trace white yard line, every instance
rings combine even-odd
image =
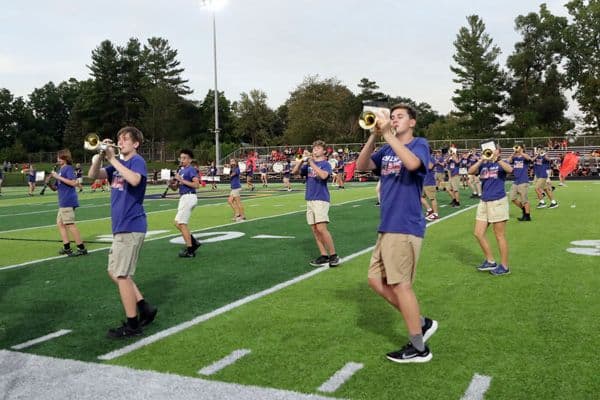
[[[492,377],[487,376],[483,375],[475,374],[472,379],[466,391],[461,400],[483,400],[485,392],[487,391],[490,385]]]
[[[53,339],[70,333],[72,330],[62,329],[55,332],[20,344],[12,346],[11,349],[17,350],[21,350],[43,342],[48,341]]]
[[[198,371],[198,374],[207,376],[212,375],[233,364],[245,356],[251,353],[251,350],[245,349],[240,349],[234,351],[228,355],[210,365],[203,368]]]
[[[322,392],[331,393],[335,392],[337,390],[357,372],[364,367],[362,363],[349,362],[343,367],[339,370],[328,380],[320,386],[317,390]]]

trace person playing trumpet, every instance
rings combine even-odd
[[[196,206],[198,201],[196,190],[200,187],[199,178],[196,169],[192,166],[193,156],[193,152],[188,149],[180,149],[180,157],[181,169],[175,174],[174,181],[170,188],[174,190],[179,190],[180,196],[177,213],[174,220],[175,225],[182,235],[186,247],[179,252],[179,257],[188,258],[195,257],[195,252],[201,245],[190,232],[188,224],[193,210]]]
[[[529,183],[528,168],[531,157],[526,153],[521,145],[516,145],[513,147],[514,153],[509,158],[508,162],[512,165],[513,169],[514,180],[510,192],[510,198],[513,203],[522,210],[522,216],[516,219],[520,221],[531,221],[530,210],[530,204],[528,198]]]
[[[337,267],[341,261],[336,252],[332,236],[328,230],[330,200],[330,196],[327,184],[329,178],[332,173],[332,169],[325,155],[325,142],[318,140],[312,144],[312,154],[306,150],[302,159],[294,165],[292,174],[296,174],[301,170],[302,174],[306,174],[306,186],[305,199],[307,202],[307,211],[306,216],[308,225],[310,225],[320,254],[320,256],[308,263],[315,267]]]
[[[548,208],[558,208],[558,203],[554,198],[551,184],[549,180],[548,172],[551,168],[551,162],[546,153],[542,148],[537,148],[535,156],[533,160],[535,179],[535,188],[538,200],[537,208],[540,209],[547,207],[543,197],[544,193],[547,195],[551,202]]]

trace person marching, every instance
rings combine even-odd
[[[77,163],[75,167],[75,172],[77,183],[77,188],[79,189],[79,193],[83,192],[83,171],[80,163]]]
[[[508,262],[509,248],[505,233],[506,222],[509,218],[509,206],[505,188],[506,175],[514,170],[511,165],[500,158],[500,149],[496,148],[486,159],[485,150],[480,160],[470,167],[469,173],[473,174],[478,173],[482,184],[482,193],[477,210],[474,230],[474,234],[483,252],[485,259],[481,265],[476,268],[480,271],[488,271],[493,275],[506,275],[510,273]],[[501,263],[497,264],[494,260],[490,245],[486,237],[486,232],[489,225],[492,225],[500,253]]]
[[[214,161],[212,161],[210,166],[209,169],[209,175],[211,178],[211,190],[213,191],[217,190],[216,175],[217,177],[218,170],[216,166]]]
[[[345,189],[344,185],[345,181],[344,172],[344,168],[345,164],[342,155],[334,152],[334,156],[337,161],[337,165],[335,169],[336,175],[335,173],[335,178],[337,182],[338,188],[339,189]]]
[[[332,236],[328,230],[327,224],[329,223],[330,194],[327,185],[328,179],[332,172],[331,166],[325,155],[325,142],[318,140],[312,144],[312,156],[307,154],[294,166],[292,174],[297,174],[300,169],[307,176],[305,198],[307,202],[307,222],[311,227],[317,246],[320,252],[320,256],[308,263],[315,267],[337,267],[341,262],[336,252]]]
[[[246,161],[246,180],[247,190],[253,191],[255,190],[255,186],[253,182],[254,172],[254,163],[253,158],[249,157]]]
[[[267,164],[265,163],[261,163],[260,168],[260,176],[261,182],[263,187],[267,188],[268,186],[268,173]]]
[[[553,196],[552,186],[549,180],[548,172],[551,168],[551,160],[548,158],[547,153],[540,148],[536,148],[536,154],[533,160],[535,179],[535,188],[538,200],[537,209],[546,208],[546,204],[542,195],[545,193],[551,201],[551,202],[548,208],[558,208],[558,203]]]
[[[287,187],[287,191],[290,192],[292,191],[290,180],[291,176],[291,172],[292,170],[290,158],[288,157],[284,165],[283,174],[283,184],[286,189]]]
[[[517,218],[520,221],[531,221],[530,210],[530,204],[528,198],[529,182],[528,169],[529,163],[532,159],[523,149],[522,145],[516,145],[514,148],[514,152],[509,158],[508,162],[512,165],[514,180],[510,192],[510,198],[513,203],[522,210],[522,216]]]
[[[446,165],[449,177],[447,189],[450,196],[452,200],[450,204],[452,208],[453,207],[460,207],[460,186],[459,163],[459,159],[457,154],[457,150],[455,147],[451,147],[448,153],[449,153],[448,157],[446,161]]]
[[[231,190],[230,194],[228,198],[228,202],[232,209],[234,214],[232,220],[238,222],[245,220],[244,209],[241,200],[241,194],[240,169],[237,160],[232,158],[230,161],[230,184]]]
[[[430,159],[429,145],[424,138],[414,137],[413,131],[417,122],[414,108],[406,104],[395,104],[390,111],[384,110],[377,111],[375,126],[370,135],[357,160],[357,168],[362,171],[374,170],[380,175],[381,189],[381,212],[377,241],[369,264],[368,279],[370,287],[401,313],[408,331],[409,342],[399,350],[387,353],[386,357],[390,360],[399,363],[423,363],[432,359],[432,355],[426,342],[437,329],[438,325],[437,321],[421,316],[419,304],[413,289],[417,264],[425,231],[425,221],[421,208],[423,182]],[[380,150],[374,153],[375,144],[381,137],[387,142]]]
[[[171,189],[176,190],[178,187],[180,196],[177,213],[174,220],[175,225],[181,233],[186,247],[179,252],[179,257],[187,257],[185,258],[195,257],[195,252],[201,245],[194,237],[191,233],[188,226],[192,211],[196,207],[198,200],[196,192],[200,185],[197,170],[192,166],[193,154],[191,150],[183,148],[180,152],[180,161],[181,169],[175,175]]]
[[[430,222],[439,219],[437,199],[436,183],[434,169],[434,164],[430,161],[428,164],[427,172],[423,184],[423,194],[421,200],[422,204],[426,209],[426,215],[425,219]]]
[[[80,256],[88,254],[87,250],[81,238],[80,232],[75,224],[75,208],[79,207],[78,199],[76,189],[78,183],[75,171],[72,166],[72,160],[70,151],[66,149],[58,151],[57,158],[57,162],[60,169],[58,173],[53,170],[46,180],[47,187],[54,191],[58,191],[58,202],[59,208],[56,223],[64,246],[59,250],[59,254],[71,256]],[[69,232],[77,245],[77,249],[74,253],[70,246]],[[51,177],[55,180],[54,184],[50,183]]]
[[[121,300],[127,320],[119,327],[109,330],[107,334],[109,338],[117,339],[140,335],[143,333],[142,327],[152,322],[157,314],[158,309],[147,302],[132,278],[136,270],[136,266],[147,229],[147,220],[143,202],[146,190],[147,176],[146,161],[136,152],[143,141],[143,135],[140,130],[132,126],[121,128],[117,134],[120,157],[116,157],[113,147],[109,146],[98,155],[94,156],[88,174],[90,179],[107,179],[111,186],[111,212],[113,240],[108,259],[108,274],[118,288]],[[110,165],[101,169],[101,157],[106,158]],[[108,145],[110,140],[106,139],[104,143]]]
[[[35,168],[33,164],[29,164],[29,167],[22,170],[22,174],[23,173],[27,174],[28,188],[28,195],[30,196],[34,196],[35,189],[36,185],[36,172]]]

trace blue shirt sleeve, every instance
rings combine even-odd
[[[417,171],[421,175],[425,176],[427,172],[427,167],[429,163],[430,157],[430,153],[428,144],[426,140],[421,138],[417,138],[416,145],[413,147],[412,151],[415,156],[420,159],[421,165]]]

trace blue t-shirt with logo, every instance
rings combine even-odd
[[[132,171],[141,175],[141,182],[135,187],[129,184],[112,165],[105,168],[111,188],[111,208],[112,230],[113,234],[133,232],[140,232],[145,233],[147,230],[147,221],[143,203],[146,188],[147,176],[146,164],[144,159],[140,155],[136,154],[128,160],[117,159],[119,162]]]
[[[240,168],[238,167],[234,167],[236,168],[231,169],[230,176],[230,183],[231,189],[239,189],[241,188],[240,177]]]
[[[330,194],[327,185],[328,179],[332,172],[331,164],[326,159],[321,161],[314,161],[318,168],[328,173],[328,175],[325,179],[321,179],[312,168],[309,164],[303,165],[302,169],[304,169],[307,175],[306,184],[305,200],[310,201],[318,200],[330,202]]]
[[[421,200],[423,184],[430,157],[429,146],[426,138],[416,137],[405,146],[421,161],[421,167],[414,171],[409,171],[403,166],[401,161],[388,143],[370,157],[376,165],[376,173],[380,174],[381,188],[380,194],[381,211],[380,224],[377,232],[386,233],[401,233],[424,237],[425,229],[425,220],[421,208]]]
[[[459,162],[453,161],[455,160],[451,157],[450,157],[447,162],[447,167],[450,173],[450,177],[455,176],[459,174]]]
[[[445,160],[443,156],[438,156],[440,157],[436,157],[435,160],[434,167],[435,173],[444,173],[445,171]]]
[[[512,157],[512,163],[514,179],[514,184],[521,184],[529,182],[528,171],[528,161],[523,157]]]
[[[482,185],[482,190],[481,201],[491,201],[498,200],[506,196],[505,185],[506,173],[502,167],[496,162],[483,162],[479,168],[479,175]]]
[[[436,182],[435,178],[434,167],[430,168],[432,169],[427,168],[426,174],[424,179],[423,186],[436,186]]]
[[[184,180],[192,182],[194,178],[199,176],[198,175],[196,170],[193,166],[189,166],[181,169],[179,173]],[[180,183],[179,186],[179,191],[180,195],[183,195],[191,193],[193,194],[197,193],[195,189],[184,184]]]
[[[75,187],[67,184],[57,179],[56,182],[57,183],[58,201],[59,207],[63,208],[68,207],[72,207],[74,208],[79,207],[78,199]],[[62,166],[59,172],[59,176],[71,180],[75,180],[76,176],[75,172],[72,166],[67,164],[67,165]]]
[[[534,158],[534,172],[536,177],[539,178],[546,178],[548,177],[547,170],[550,169],[550,161],[545,157],[547,156],[538,156]]]
[[[28,174],[28,182],[33,183],[35,183],[36,179],[36,170],[32,169],[29,169]]]

